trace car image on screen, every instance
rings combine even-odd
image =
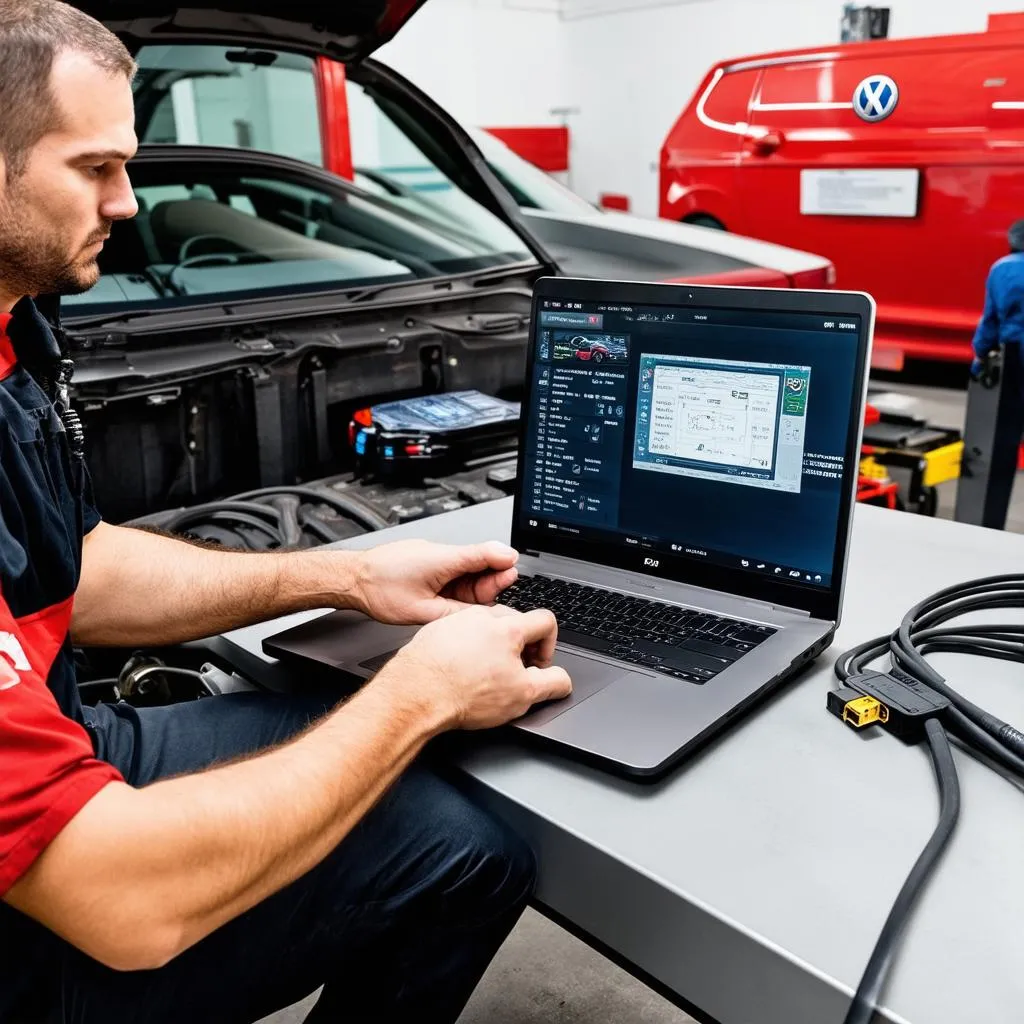
[[[578,336],[571,340],[575,347],[574,357],[579,360],[600,363],[607,361],[616,362],[625,362],[627,358],[626,346],[616,343],[614,339],[606,337],[599,339],[589,338],[585,336]]]

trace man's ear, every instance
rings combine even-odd
[[[0,152],[0,197],[2,197],[6,194],[7,188],[7,162],[2,152]]]

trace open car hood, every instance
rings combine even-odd
[[[266,0],[216,0],[211,5],[189,0],[182,4],[161,0],[69,0],[72,4],[106,24],[135,54],[145,44],[213,44],[256,48],[271,47],[327,57],[346,64],[349,76],[365,78],[376,88],[402,100],[399,105],[415,111],[414,119],[449,143],[450,164],[444,171],[464,190],[514,229],[548,273],[557,272],[557,265],[525,221],[513,198],[496,178],[480,152],[464,130],[432,100],[392,70],[365,58],[392,38],[427,0],[330,0],[326,2],[295,0],[288,4]]]
[[[307,49],[315,49],[340,61],[360,60],[390,40],[426,0],[331,0],[327,2],[251,0],[216,0],[212,5],[190,0],[180,4],[159,0],[71,0],[73,5],[95,17],[121,36],[134,49],[146,42],[184,41],[194,36],[203,40],[256,46],[270,42],[289,43]]]

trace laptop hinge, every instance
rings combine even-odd
[[[797,608],[754,600],[746,600],[745,603],[753,607],[760,609],[767,609],[778,612],[782,612],[791,615],[807,618],[811,618],[811,613],[805,609]]]
[[[763,614],[767,612],[781,613],[808,619],[812,617],[808,610],[743,597],[739,595],[730,595],[726,592],[716,591],[690,584],[682,584],[695,591],[703,591],[709,594],[725,595]],[[575,563],[585,566],[586,562],[564,556],[527,550],[522,553],[542,559],[540,568],[544,568],[544,561],[550,559],[555,563],[546,571],[564,571]],[[616,570],[622,572],[629,575],[628,570]],[[673,581],[663,581],[669,584]]]

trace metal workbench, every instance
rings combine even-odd
[[[1024,537],[869,507],[857,507],[844,615],[834,646],[811,669],[708,749],[654,786],[624,781],[497,736],[475,737],[452,760],[477,797],[514,822],[533,842],[540,858],[539,901],[544,908],[689,1007],[722,1024],[839,1024],[896,891],[936,823],[937,799],[928,755],[876,730],[869,737],[855,734],[823,709],[836,653],[864,639],[891,630],[914,601],[948,584],[1024,565]],[[886,995],[884,1020],[914,1024],[1008,1023],[1021,1020],[1024,991],[1024,795],[1015,786],[958,751],[964,809],[958,833],[915,915]],[[1024,723],[1024,679],[1017,664],[943,654],[934,661],[965,694],[1012,723]],[[409,535],[454,542],[508,538],[511,500],[455,512],[347,542],[359,548]],[[260,654],[261,639],[303,615],[226,634],[217,644],[243,672],[277,689],[291,684],[287,671]]]

